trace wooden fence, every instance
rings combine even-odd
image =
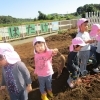
[[[44,34],[48,34],[52,33],[53,34],[54,32],[58,32],[60,30],[68,29],[72,28],[77,27],[77,20],[79,19],[74,19],[70,20],[65,20],[61,21],[49,22],[34,24],[24,25],[18,26],[4,27],[0,28],[0,42],[12,41],[13,40],[22,39],[30,37]],[[89,25],[90,27],[95,23],[96,23],[100,24],[100,12],[88,12],[87,14],[86,12],[86,17],[89,21]]]

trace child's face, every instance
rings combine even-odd
[[[45,52],[46,49],[45,44],[46,43],[40,42],[42,43],[36,43],[35,48],[35,49],[37,53],[41,53]]]
[[[100,35],[100,29],[98,29],[98,35]]]
[[[75,47],[74,50],[76,51],[80,51],[82,47],[83,46],[77,46],[79,47]]]
[[[81,32],[88,31],[88,22],[83,23],[80,27],[80,30]]]
[[[1,54],[0,57],[0,67],[2,67],[6,65],[7,64],[7,60],[5,58],[1,58]]]

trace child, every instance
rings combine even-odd
[[[99,27],[97,39],[98,43],[97,44],[96,54],[97,64],[96,65],[99,70],[100,73],[100,29]]]
[[[100,41],[98,37],[100,36],[100,25],[98,24],[93,24],[90,32],[90,37],[94,39],[95,41],[96,39],[96,43],[95,43],[93,48],[93,45],[91,49],[94,54],[95,54],[97,62],[94,66],[93,71],[96,72],[100,72],[99,68],[98,67],[99,63],[100,65]]]
[[[58,50],[59,49],[49,49],[46,44],[45,39],[41,36],[37,36],[39,37],[35,37],[33,41],[34,51],[35,56],[34,54],[35,62],[35,72],[33,73],[37,74],[39,82],[39,86],[41,94],[41,99],[44,100],[49,100],[46,95],[45,89],[45,85],[46,85],[47,91],[50,97],[53,97],[52,88],[51,89],[52,74],[54,73],[52,67],[52,56],[57,54]]]
[[[10,96],[10,99],[13,100],[28,100],[28,91],[29,93],[32,89],[31,85],[32,81],[31,82],[30,74],[24,63],[22,62],[19,56],[12,46],[8,43],[0,43],[0,65],[2,68],[2,81],[1,85],[0,90],[5,89],[5,87],[6,85]]]
[[[81,59],[80,68],[81,74],[82,76],[86,76],[87,72],[88,73],[86,69],[87,63],[89,59],[90,53],[90,43],[94,43],[93,39],[92,41],[91,39],[88,32],[87,33],[88,27],[88,20],[84,18],[82,18],[77,21],[77,25],[79,30],[78,35],[77,33],[76,37],[80,37],[85,41],[86,45],[87,46],[82,47],[79,53],[79,58]]]
[[[70,47],[70,52],[68,56],[67,67],[70,74],[68,79],[67,82],[72,89],[75,85],[73,82],[74,81],[72,80],[77,81],[75,80],[80,81],[78,77],[79,77],[80,70],[79,69],[79,61],[77,53],[78,55],[78,50],[79,52],[81,48],[86,45],[84,41],[79,37],[77,37],[73,39],[72,42],[71,46]]]
[[[100,25],[98,24],[93,24],[91,29],[90,34],[91,39],[97,40],[96,39],[98,35],[98,30],[100,29]],[[97,41],[95,41],[95,43],[91,44],[96,47],[97,45]]]

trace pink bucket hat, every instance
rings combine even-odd
[[[97,34],[99,29],[100,29],[100,25],[98,24],[93,24],[90,32],[90,37],[96,37]]]
[[[81,24],[85,23],[83,22],[88,22],[88,19],[84,18],[82,18],[77,21],[77,25],[78,27],[82,25]]]
[[[46,50],[49,50],[49,48],[48,48],[45,40],[44,37],[40,36],[38,36],[34,38],[33,41],[33,46],[34,46],[36,42],[41,41],[39,42],[44,42],[45,44]],[[35,48],[34,50],[35,55],[36,53]]]
[[[18,54],[14,49],[13,46],[8,43],[0,43],[0,54],[3,55],[9,64],[15,64],[16,62],[21,61],[21,60]]]
[[[38,36],[34,38],[33,43],[33,47],[35,43],[39,41],[44,42],[45,42],[45,40],[42,36]]]
[[[79,37],[74,37],[76,38],[72,39],[72,44],[70,46],[70,51],[73,51],[74,50],[73,47],[75,45],[85,46],[87,44]]]

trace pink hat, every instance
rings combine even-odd
[[[13,46],[8,43],[0,43],[0,54],[4,56],[5,56],[6,59],[9,64],[14,64],[19,61],[21,61],[21,60],[18,54],[14,49]]]
[[[87,44],[79,37],[74,37],[76,38],[72,39],[72,44],[70,46],[70,51],[73,51],[74,50],[73,47],[75,45],[85,46]]]
[[[46,43],[45,44],[46,50],[49,50],[49,48],[48,48],[45,40],[44,37],[40,36],[38,36],[34,38],[33,43],[33,47],[35,43],[39,41],[42,42]],[[34,50],[35,55],[36,53],[35,48]]]
[[[78,29],[80,25],[81,27],[81,24],[85,23],[83,22],[88,22],[88,19],[84,18],[82,18],[78,20],[77,23]]]
[[[45,42],[45,40],[42,36],[38,36],[34,38],[33,43],[33,47],[35,43],[39,41],[44,42]]]
[[[100,30],[100,25],[98,24],[93,24],[91,29],[90,34],[91,37],[95,37],[97,35],[99,28]]]

